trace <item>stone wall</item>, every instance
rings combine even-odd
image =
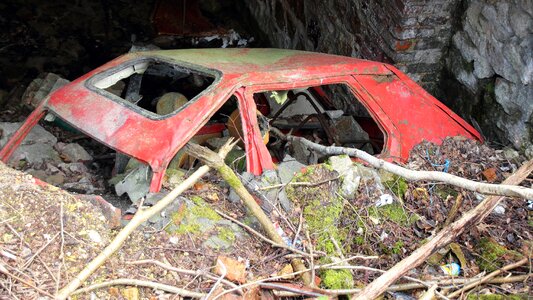
[[[506,1],[484,0],[337,0],[330,1],[310,0],[247,0],[247,6],[274,47],[298,49],[345,55],[393,63],[472,123],[479,123],[483,132],[490,138],[522,148],[530,144],[533,136],[533,95],[531,81],[533,72],[532,17],[533,0],[510,0]]]
[[[325,1],[316,0],[249,0],[245,2],[257,20],[259,26],[270,39],[271,44],[275,47],[297,49],[338,54],[388,62],[393,63],[431,91],[435,91],[435,83],[439,77],[442,66],[444,48],[449,43],[452,33],[452,17],[458,4],[458,0],[380,0],[373,1],[357,0],[348,1],[344,0]]]
[[[453,94],[457,99],[456,108],[465,114],[474,116],[481,126],[485,134],[495,137],[504,142],[509,142],[519,149],[525,149],[533,144],[533,0],[494,1],[490,0],[472,0],[467,2],[467,7],[461,18],[460,28],[453,36],[447,64],[451,77],[457,80],[455,87],[445,84],[446,88],[459,89],[458,93]]]

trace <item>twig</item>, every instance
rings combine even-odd
[[[21,270],[24,270],[30,266],[32,262],[35,258],[38,255],[61,233],[57,233],[39,249],[38,250],[38,251],[28,259],[22,267]]]
[[[0,262],[0,273],[2,273],[26,285],[47,296],[53,298],[54,298],[54,296],[31,283],[9,272],[3,265],[1,261]]]
[[[156,260],[150,259],[145,260],[131,261],[126,262],[126,264],[136,265],[145,264],[153,264],[163,268],[167,270],[188,275],[195,276],[202,276],[214,280],[218,280],[218,277],[209,273],[198,270],[196,271],[185,269],[177,268],[169,264],[164,263]],[[237,287],[237,285],[225,279],[221,282],[231,287]]]
[[[9,295],[13,297],[13,299],[19,300],[19,298],[10,290],[12,289],[5,286],[0,282],[0,287],[1,287],[9,293]]]
[[[123,244],[132,232],[139,226],[154,215],[158,213],[175,200],[176,197],[189,188],[211,169],[207,166],[202,166],[176,187],[172,191],[150,208],[146,209],[138,210],[134,217],[130,221],[117,235],[109,245],[95,258],[73,279],[62,289],[59,292],[56,296],[57,300],[64,300],[73,292],[81,286],[83,282],[101,266],[106,262],[108,258],[121,248]],[[231,138],[226,145],[222,146],[218,155],[223,159],[233,146]]]
[[[309,234],[309,232],[306,228],[305,232],[309,247],[310,257],[309,262],[310,260],[311,278],[312,280],[310,284],[311,287],[315,287],[315,272],[314,265],[313,248],[313,244]]]
[[[64,224],[63,217],[64,213],[63,206],[63,199],[62,197],[60,204],[60,229],[61,239],[60,252],[59,257],[61,261],[59,265],[57,278],[56,285],[56,289],[55,294],[56,292],[56,295],[59,290],[60,283],[61,279],[61,274],[62,266],[63,268],[65,262],[64,257],[64,241],[65,243],[64,234]]]
[[[37,258],[47,271],[53,280],[56,282],[58,281],[50,269],[47,265],[39,255],[37,255]],[[30,249],[31,248],[30,246],[22,237],[10,224],[6,224],[6,226],[21,240],[24,245]]]
[[[219,259],[217,259],[217,264],[220,264],[222,269],[222,273],[221,275],[212,287],[210,291],[205,298],[205,299],[209,299],[211,295],[215,290],[220,283],[223,278],[227,275],[227,271],[226,267],[223,262]]]
[[[299,234],[302,228],[303,222],[303,211],[300,211],[299,217],[299,221],[298,225],[297,230],[295,233],[292,243],[292,245],[296,245],[296,243],[298,239]]]
[[[458,212],[462,204],[463,196],[461,193],[459,193],[452,207],[449,212],[444,224],[442,227],[443,228],[447,227],[448,225],[452,223]]]
[[[414,171],[386,161],[373,156],[359,149],[333,146],[324,146],[310,141],[304,138],[295,136],[285,135],[275,128],[271,128],[271,132],[281,138],[290,141],[299,141],[307,147],[319,152],[330,155],[339,155],[344,154],[349,156],[358,158],[363,160],[375,168],[382,169],[405,178],[410,181],[439,181],[443,182],[472,191],[488,195],[494,195],[523,198],[528,199],[533,199],[533,189],[520,186],[505,184],[492,184],[477,182],[447,173],[435,171]]]
[[[267,278],[261,279],[241,285],[235,288],[227,290],[215,296],[213,300],[217,299],[228,293],[250,286],[256,285],[263,282],[272,281],[279,279],[283,279],[292,276],[299,275],[308,272],[312,269],[306,268],[307,269],[297,271],[287,274],[280,275]],[[376,256],[364,256],[356,255],[358,256],[353,256],[346,259],[331,263],[323,265],[318,265],[314,266],[315,270],[327,268],[353,260],[358,259],[365,259],[363,260],[372,259],[376,259],[380,257]]]
[[[7,223],[14,219],[16,217],[11,217],[11,218],[4,220],[0,221],[0,225],[4,223]]]
[[[255,235],[262,240],[268,243],[269,243],[275,247],[285,249],[290,251],[301,255],[306,257],[310,257],[310,254],[285,244],[276,243],[276,242],[271,240],[255,230],[249,226],[227,215],[216,209],[215,208],[215,212],[216,212],[221,216],[235,223],[244,228],[251,233]],[[325,253],[320,253],[323,254]]]
[[[73,291],[71,295],[89,292],[94,290],[111,286],[120,285],[139,286],[143,287],[147,287],[172,293],[179,295],[183,297],[200,298],[204,297],[207,294],[195,292],[169,285],[156,282],[142,280],[123,278],[112,280],[106,282],[95,284],[87,287]]]
[[[500,269],[494,271],[482,278],[478,279],[477,280],[466,285],[460,289],[454,292],[449,295],[449,298],[453,298],[457,297],[461,295],[465,292],[475,287],[484,283],[502,273],[509,270],[516,268],[525,264],[529,261],[529,257],[526,257],[521,260],[515,263],[506,266]]]
[[[267,190],[277,188],[283,188],[289,185],[294,186],[315,186],[323,184],[332,181],[338,180],[341,176],[335,176],[337,177],[327,179],[317,182],[290,182],[283,184],[278,184],[269,186],[261,187],[257,190]]]

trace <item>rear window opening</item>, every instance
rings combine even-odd
[[[383,149],[385,137],[379,126],[364,106],[345,84],[332,84],[298,89],[277,91],[267,91],[255,94],[254,98],[258,111],[269,120],[269,125],[278,129],[285,133],[301,136],[323,145],[333,145],[356,148],[373,155],[381,153]],[[273,139],[266,145],[274,160],[281,161],[287,153],[303,164],[313,164],[322,161],[326,158],[316,153],[312,153],[304,147],[293,143],[289,146]],[[259,121],[260,129],[263,122]]]
[[[104,91],[109,93],[111,99],[129,103],[137,107],[142,109],[141,112],[147,112],[161,116],[170,115],[182,108],[190,101],[210,87],[214,81],[214,76],[210,75],[194,70],[162,61],[154,60],[142,60],[126,66],[121,66],[120,69],[115,69],[111,74],[105,73],[96,75],[89,83],[100,92]]]

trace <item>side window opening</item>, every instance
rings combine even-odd
[[[385,137],[378,125],[364,106],[356,97],[349,87],[344,84],[332,84],[298,89],[278,91],[267,91],[255,94],[254,99],[259,110],[264,110],[271,126],[277,128],[283,132],[301,136],[318,143],[325,145],[335,145],[360,149],[370,154],[378,154],[382,151]],[[284,159],[287,154],[304,164],[313,164],[321,161],[326,158],[318,154],[309,152],[305,147],[293,143],[289,146],[272,138],[267,146],[274,160],[280,161]],[[268,108],[261,108],[264,103],[265,98]]]
[[[171,114],[178,110],[210,86],[214,81],[214,77],[197,71],[161,61],[151,60],[144,60],[121,69],[111,74],[104,75],[100,74],[95,76],[91,82],[95,88],[108,92],[118,97],[123,101],[128,102],[148,112],[163,116]]]

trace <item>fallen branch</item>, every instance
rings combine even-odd
[[[209,166],[202,166],[181,183],[168,194],[154,205],[147,209],[140,208],[127,225],[122,229],[108,246],[95,258],[73,279],[56,295],[56,299],[65,299],[73,292],[81,286],[84,281],[102,265],[112,255],[119,250],[130,234],[139,226],[147,220],[161,211],[168,205],[173,202],[176,197],[189,188],[198,180],[209,171]],[[225,157],[234,145],[231,139],[219,150],[219,157]]]
[[[203,271],[199,270],[195,271],[186,269],[177,268],[169,264],[157,260],[149,259],[144,260],[132,261],[126,262],[126,264],[134,265],[149,264],[153,264],[158,266],[164,269],[178,273],[195,276],[205,277],[217,281],[219,277]],[[227,280],[223,279],[221,282],[231,287],[237,287],[237,285]]]
[[[386,161],[378,158],[358,149],[333,146],[324,146],[310,141],[304,138],[289,135],[285,135],[275,128],[271,128],[271,132],[283,139],[290,141],[299,141],[307,147],[316,151],[329,155],[346,155],[358,158],[363,160],[375,168],[382,169],[402,177],[410,181],[438,181],[483,194],[525,198],[526,199],[533,199],[533,189],[517,186],[505,184],[492,184],[477,182],[447,173],[435,171],[414,171]]]
[[[222,177],[236,192],[246,206],[258,220],[266,232],[268,237],[276,243],[281,244],[285,243],[268,217],[257,203],[231,168],[226,165],[222,157],[209,149],[193,143],[188,143],[185,147],[186,153],[199,159],[207,165],[217,170]],[[304,271],[306,268],[301,259],[293,258],[290,263],[295,271]],[[302,279],[305,284],[310,284],[312,280],[308,272],[303,272]]]
[[[500,269],[494,271],[484,277],[474,281],[466,285],[460,289],[452,293],[447,297],[451,298],[454,298],[459,296],[465,292],[488,281],[493,278],[502,273],[518,267],[523,265],[529,261],[529,257],[526,257],[521,260],[515,263],[506,266]]]
[[[389,286],[386,290],[386,292],[395,292],[408,291],[410,290],[427,288],[428,284],[441,286],[446,285],[461,285],[471,283],[480,279],[462,278],[455,278],[453,279],[435,280],[427,281],[424,283],[420,283],[416,282],[399,284]],[[522,275],[507,277],[502,277],[492,278],[484,283],[496,284],[522,282],[528,279],[532,274]],[[363,289],[359,288],[355,288],[352,289],[323,290],[322,295],[326,294],[331,296],[352,295],[359,293]],[[276,293],[276,296],[281,297],[292,297],[301,295],[303,294],[296,291],[289,292],[285,289],[279,289],[285,291],[281,293]],[[264,288],[274,287],[272,284],[268,286]],[[258,284],[263,287],[263,283]],[[276,284],[281,286],[281,282]]]
[[[459,219],[443,229],[430,240],[394,266],[385,273],[376,279],[368,285],[357,295],[357,299],[375,299],[387,289],[392,283],[412,269],[424,262],[435,250],[448,244],[461,234],[468,228],[484,219],[490,213],[503,197],[491,196],[486,198],[473,209],[467,212]],[[526,178],[533,170],[533,159],[524,164],[519,170],[504,181],[505,184],[518,184]]]
[[[183,297],[200,298],[204,297],[207,294],[195,292],[183,289],[173,286],[156,282],[142,280],[122,278],[92,285],[85,288],[79,289],[70,294],[73,295],[90,292],[91,291],[111,286],[122,285],[147,287],[172,293],[176,294]]]

